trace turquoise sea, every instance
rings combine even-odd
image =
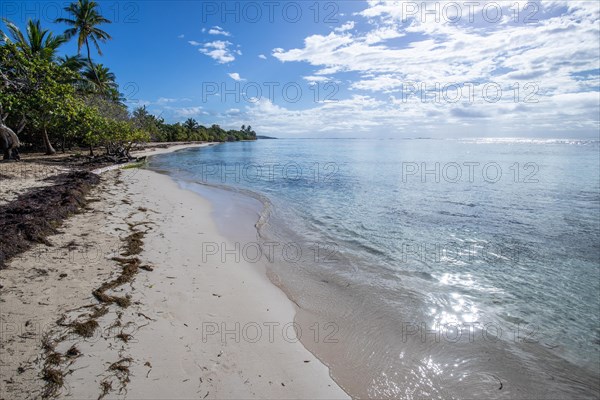
[[[334,346],[314,339],[302,342],[331,368],[332,376],[355,397],[434,398],[597,398],[600,394],[600,148],[598,140],[505,139],[283,139],[228,143],[153,157],[149,167],[166,172],[192,189],[197,185],[233,190],[260,200],[264,206],[257,221],[257,241],[264,246],[263,261],[282,288],[301,308],[297,320],[322,321],[340,341]]]

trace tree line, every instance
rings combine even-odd
[[[250,126],[237,130],[225,130],[216,125],[204,127],[191,118],[183,123],[167,124],[164,120],[149,113],[144,106],[129,112],[116,80],[115,74],[102,64],[93,62],[91,46],[102,56],[101,44],[113,38],[101,26],[112,23],[100,14],[97,3],[89,0],[79,0],[64,8],[69,18],[59,18],[55,22],[66,24],[68,28],[59,36],[42,27],[39,20],[28,20],[25,33],[12,22],[3,18],[5,29],[0,31],[0,144],[4,151],[4,158],[18,158],[18,145],[30,149],[44,149],[47,154],[83,147],[88,148],[91,156],[100,147],[109,155],[129,156],[129,151],[135,143],[150,141],[222,141],[255,140],[257,136]],[[73,38],[77,44],[77,55],[58,57],[58,48]],[[85,58],[81,53],[85,48]]]
[[[149,113],[145,106],[134,109],[132,115],[132,119],[136,127],[148,133],[151,141],[156,142],[199,141],[224,142],[247,140],[257,140],[256,132],[249,126],[242,125],[241,130],[225,130],[215,123],[209,127],[201,125],[193,118],[188,118],[185,122],[170,124],[166,123],[163,118],[157,117]]]

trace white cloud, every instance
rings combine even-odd
[[[478,82],[497,82],[508,94],[516,81],[523,85],[530,82],[539,85],[539,95],[543,96],[592,90],[597,82],[597,73],[584,77],[589,71],[596,71],[600,52],[598,47],[600,3],[576,2],[553,2],[552,14],[547,3],[542,3],[542,9],[537,16],[540,22],[532,24],[470,24],[466,18],[462,24],[437,23],[431,18],[425,21],[418,17],[407,20],[402,13],[402,2],[370,1],[368,8],[361,13],[375,28],[354,34],[340,29],[325,35],[306,36],[302,47],[285,50],[279,48],[273,50],[273,56],[283,62],[305,62],[318,68],[313,74],[320,75],[353,72],[360,76],[351,83],[351,89],[380,93],[388,93],[397,89],[405,82],[423,82],[431,86],[438,84]],[[570,12],[556,15],[556,7],[568,5]],[[404,37],[401,45],[387,40]],[[511,95],[505,95],[503,101],[511,101]]]
[[[240,119],[252,120],[257,130],[267,133],[289,132],[300,135],[339,132],[398,132],[423,134],[460,135],[491,130],[496,134],[570,134],[597,132],[599,125],[598,117],[600,109],[598,63],[600,52],[598,47],[600,3],[586,2],[548,1],[539,3],[538,23],[523,24],[513,21],[511,8],[515,2],[501,3],[505,15],[512,16],[494,23],[484,21],[481,16],[486,2],[480,3],[473,9],[477,19],[471,24],[465,14],[460,23],[435,22],[433,18],[424,21],[419,14],[409,18],[401,12],[408,2],[370,0],[363,11],[355,14],[355,18],[363,18],[368,29],[357,31],[353,20],[327,33],[308,35],[301,46],[287,49],[275,48],[271,54],[282,62],[302,62],[314,67],[314,72],[302,76],[306,82],[348,81],[352,96],[333,103],[318,103],[304,110],[290,109],[263,99],[247,107]],[[455,88],[457,82],[463,96],[456,103],[445,97],[439,102],[433,101],[441,95],[436,86]],[[489,83],[503,92],[499,102],[490,102],[482,94]],[[426,85],[418,92],[404,99],[402,90],[414,83]],[[474,99],[464,95],[465,91],[474,90]],[[518,98],[515,102],[515,89],[518,82]],[[518,3],[522,11],[527,1]],[[435,1],[424,1],[432,8]],[[335,74],[347,74],[342,80]]]
[[[167,98],[161,97],[154,103],[157,104],[163,104],[174,103],[180,101],[179,99],[171,98]]]
[[[136,106],[144,106],[142,105],[149,106],[163,106],[167,109],[172,109],[172,106],[168,106],[171,104],[192,101],[188,98],[171,98],[161,97],[153,101],[147,100],[139,100],[131,101],[132,104]]]
[[[348,22],[339,27],[334,29],[335,32],[343,32],[354,29],[355,25],[355,22],[353,21],[348,21]]]
[[[350,21],[326,33],[308,35],[297,48],[274,48],[271,54],[280,61],[305,63],[312,71],[302,71],[302,79],[307,82],[349,82],[335,97],[340,101],[326,101],[322,98],[301,110],[297,104],[285,104],[279,95],[278,104],[264,98],[218,113],[211,112],[221,125],[239,126],[250,121],[257,132],[278,135],[283,132],[298,136],[346,136],[350,133],[361,135],[458,136],[493,131],[495,135],[575,135],[579,132],[598,132],[600,109],[598,63],[600,52],[598,47],[600,3],[588,2],[546,1],[539,4],[538,23],[524,24],[505,19],[493,24],[478,19],[471,24],[464,14],[462,23],[452,24],[403,15],[401,6],[407,2],[371,0],[365,3],[365,9],[352,17],[358,22]],[[472,102],[466,95],[457,102],[435,100],[435,85],[480,82],[472,88],[476,94]],[[224,64],[235,60],[239,50],[229,42],[217,40],[206,44],[195,42],[201,52]],[[491,103],[482,97],[484,85],[490,82],[497,83],[504,94],[499,102]],[[199,107],[174,108],[170,112],[179,117],[193,117],[206,112]],[[424,83],[426,88],[406,97],[403,91],[410,83]],[[513,16],[508,9],[516,0],[502,5],[505,15]],[[519,83],[519,101],[515,103],[515,83]],[[238,73],[228,73],[236,81],[244,80]],[[479,16],[484,3],[480,3],[473,12]],[[525,102],[524,98],[532,94],[536,102]],[[267,59],[266,54],[258,54],[259,59]],[[171,103],[164,98],[165,110]],[[423,0],[430,5],[436,1]]]
[[[181,118],[189,118],[197,116],[201,114],[204,114],[202,106],[194,106],[194,107],[172,108],[166,108],[173,112],[174,117],[175,116]]]
[[[189,43],[189,44],[193,46],[199,46],[202,44],[196,41],[191,40],[187,42]]]
[[[381,136],[385,137],[426,135],[437,137],[446,137],[472,135],[481,135],[483,125],[485,130],[492,126],[495,135],[519,136],[541,132],[545,135],[563,136],[565,126],[583,131],[592,131],[599,126],[591,118],[597,108],[598,101],[597,96],[583,94],[556,97],[535,112],[540,118],[539,123],[532,124],[531,119],[523,116],[533,111],[535,104],[473,104],[469,105],[453,104],[437,104],[433,102],[423,102],[416,97],[406,101],[392,97],[386,101],[377,99],[371,96],[354,95],[350,98],[338,101],[316,103],[311,107],[299,111],[293,106],[275,104],[266,98],[256,99],[253,105],[249,103],[239,115],[222,115],[222,124],[240,125],[252,120],[252,125],[258,132],[279,135],[284,131],[286,136],[347,137],[350,132],[357,136]],[[581,115],[588,115],[587,119],[582,120]],[[566,108],[569,112],[557,111]]]
[[[331,55],[325,56],[328,54],[337,54],[336,52],[354,43],[351,35],[338,35],[332,32],[328,36],[314,35],[307,37],[304,42],[304,48],[300,49],[293,49],[286,51],[280,48],[273,49],[273,56],[283,62],[290,61],[306,61],[313,65],[321,65],[328,64],[329,60],[334,61]],[[319,57],[327,57],[320,60]]]
[[[368,33],[365,38],[365,43],[369,44],[373,44],[381,42],[385,40],[390,39],[397,38],[405,36],[405,34],[399,31],[398,26],[385,26],[374,30]]]
[[[135,108],[139,107],[148,106],[152,104],[152,102],[148,100],[140,99],[127,99],[126,102],[127,103],[132,107]]]
[[[228,76],[234,80],[237,81],[243,81],[246,79],[241,78],[239,74],[240,73],[228,73]]]
[[[302,61],[322,68],[317,74],[350,71],[368,74],[394,75],[405,80],[439,82],[489,79],[495,71],[503,70],[518,71],[540,71],[539,77],[555,77],[560,65],[564,65],[562,75],[597,68],[598,50],[597,46],[598,28],[595,22],[598,12],[582,19],[583,12],[548,18],[537,24],[512,26],[495,25],[475,30],[472,25],[463,26],[439,23],[422,23],[416,20],[402,28],[396,21],[402,17],[397,2],[386,2],[372,1],[370,7],[362,13],[370,17],[380,16],[379,25],[373,30],[358,34],[332,32],[328,35],[313,35],[306,38],[303,47],[288,50],[274,49],[273,56],[283,62]],[[407,40],[403,46],[381,44],[383,40],[405,36]]]
[[[223,30],[224,29],[218,26],[215,26],[207,31],[211,35],[222,35],[228,37],[232,35],[228,32]]]
[[[235,57],[232,53],[228,48],[232,43],[225,41],[214,41],[203,44],[203,48],[198,49],[200,52],[218,61],[218,63],[223,64],[231,62],[235,60]]]
[[[309,82],[326,82],[331,80],[331,79],[325,76],[317,76],[311,75],[313,76],[304,76],[303,79]]]
[[[392,75],[388,74],[379,75],[369,78],[353,82],[350,86],[351,89],[355,89],[368,91],[375,92],[382,92],[386,93],[392,90],[397,89],[402,85],[405,81],[397,76]]]
[[[178,35],[179,40],[180,39],[182,39],[186,36],[183,34],[182,34]]]

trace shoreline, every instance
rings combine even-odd
[[[38,245],[9,262],[9,268],[0,271],[3,285],[1,314],[2,330],[0,399],[27,398],[43,394],[48,382],[41,380],[51,354],[60,360],[52,369],[64,370],[64,381],[57,389],[61,398],[97,398],[103,394],[110,398],[233,398],[349,398],[330,377],[329,369],[294,337],[295,306],[285,295],[256,265],[215,258],[202,260],[201,243],[232,245],[216,228],[212,205],[198,194],[182,188],[170,177],[144,169],[108,171],[89,196],[91,201],[82,212],[67,219],[59,234],[49,237],[54,247]],[[127,298],[130,305],[124,308],[116,304],[106,304],[106,313],[95,317],[98,325],[89,338],[78,336],[64,321],[76,320],[87,307],[101,306],[92,294],[97,287],[118,276],[120,269],[115,261],[127,245],[125,240],[139,234],[142,243],[139,257],[141,269],[132,280],[107,292],[114,297]],[[210,145],[202,144],[157,150],[154,154]],[[54,345],[53,353],[43,352],[42,339]],[[77,355],[71,355],[71,348],[77,348]],[[60,317],[64,325],[55,323]]]
[[[299,306],[295,319],[303,328],[313,326],[318,322],[324,326],[332,321],[336,322],[344,343],[338,348],[329,344],[325,346],[309,341],[302,343],[331,368],[331,373],[335,380],[350,393],[360,398],[400,395],[406,387],[417,387],[420,383],[417,377],[411,380],[411,373],[420,366],[419,357],[434,353],[459,359],[461,352],[472,352],[475,356],[468,370],[457,366],[449,367],[450,373],[436,379],[433,387],[448,396],[455,394],[467,396],[477,393],[481,396],[509,398],[517,393],[542,394],[546,396],[558,393],[565,396],[585,397],[592,393],[597,393],[597,385],[590,378],[589,371],[575,362],[569,363],[569,370],[563,368],[568,359],[554,352],[555,343],[548,341],[539,342],[539,346],[526,342],[505,340],[490,343],[482,330],[474,330],[473,334],[478,336],[473,342],[464,334],[461,343],[424,341],[418,333],[405,337],[406,341],[401,341],[400,334],[407,321],[423,321],[415,306],[399,312],[386,314],[383,302],[365,301],[365,297],[351,297],[351,293],[345,293],[344,288],[350,286],[353,282],[328,275],[320,276],[317,271],[309,280],[300,275],[292,276],[287,273],[297,271],[293,264],[288,263],[274,271],[271,281]],[[212,160],[209,155],[202,157],[199,150],[197,156],[192,152],[173,157],[157,163],[159,169],[174,170],[174,175],[190,186],[195,185],[193,170],[189,169],[181,174],[175,172],[179,161],[193,165],[206,159]],[[265,235],[261,239],[288,242],[303,239],[284,230],[293,225],[294,218],[277,218],[277,212],[273,212],[274,217],[267,226],[276,229],[271,235]],[[453,377],[458,369],[469,379],[469,385],[460,387]],[[232,192],[250,192],[250,197],[260,198],[260,192],[256,193],[243,184],[241,188],[233,186]],[[362,315],[362,320],[355,319],[352,325],[344,317],[352,313]],[[212,186],[196,175],[199,189]],[[534,358],[540,365],[530,365],[522,360],[528,357]],[[397,354],[405,355],[414,362],[398,361]],[[488,352],[498,356],[491,359],[477,356]],[[568,383],[571,376],[579,376],[582,382]],[[413,297],[407,297],[407,303],[416,304]],[[236,162],[235,151],[229,161]],[[376,373],[381,373],[381,380],[377,381]],[[511,330],[511,325],[502,325],[502,327]],[[364,368],[358,374],[358,365]],[[553,377],[552,382],[547,381],[548,376]],[[392,378],[396,372],[400,378]],[[394,320],[388,316],[399,316]],[[376,383],[371,389],[370,382]]]

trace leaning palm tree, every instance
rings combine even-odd
[[[69,39],[77,35],[78,54],[80,54],[84,43],[87,50],[87,58],[90,65],[92,64],[89,41],[93,43],[99,55],[103,55],[98,42],[105,42],[112,37],[106,32],[97,27],[105,23],[111,23],[111,21],[103,17],[98,10],[98,5],[95,1],[85,0],[79,0],[65,7],[65,11],[71,14],[71,18],[59,18],[54,22],[61,23],[65,23],[72,27],[65,31],[66,38]]]
[[[71,71],[76,73],[80,72],[82,68],[86,65],[87,61],[79,55],[71,56],[66,55],[58,58],[59,65]]]
[[[105,67],[101,64],[92,64],[90,65],[86,65],[83,71],[82,76],[90,82],[94,87],[95,91],[101,94],[106,94],[118,88],[115,74],[110,71],[109,68]]]
[[[116,104],[124,104],[125,99],[121,93],[119,92],[115,74],[101,64],[86,65],[86,66],[82,73],[84,90],[86,90],[90,93],[95,93],[106,99],[111,101]]]
[[[47,29],[42,29],[39,19],[38,21],[28,20],[26,31],[26,37],[23,33],[16,25],[6,18],[2,18],[5,24],[11,37],[0,31],[1,41],[5,43],[14,43],[27,57],[39,57],[48,60],[54,60],[58,47],[66,42],[67,38],[62,35],[55,36]]]

